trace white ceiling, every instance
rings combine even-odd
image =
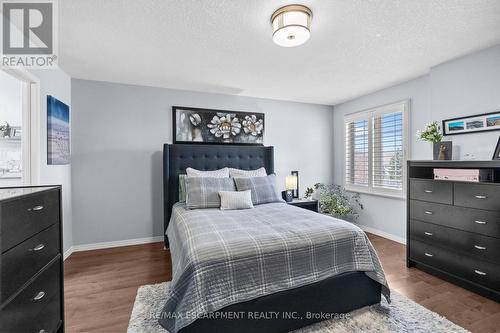
[[[295,1],[271,0],[105,0],[60,0],[60,66],[73,77],[77,78],[220,93],[326,104],[334,104],[425,74],[431,67],[453,58],[500,43],[500,0],[308,0],[299,2],[310,7],[313,12],[311,39],[304,45],[294,48],[282,48],[272,43],[270,17],[275,9]]]

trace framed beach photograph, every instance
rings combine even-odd
[[[65,165],[70,163],[70,133],[69,110],[69,106],[52,96],[47,96],[47,165]]]
[[[221,144],[234,144],[257,145],[263,145],[263,141],[265,128],[264,113],[259,113],[223,110],[205,109],[188,107],[172,106],[173,118],[173,143]]]
[[[488,131],[495,130],[500,130],[500,111],[495,112],[464,117],[443,120],[442,126],[443,130],[443,135],[449,135],[466,134],[471,133]]]

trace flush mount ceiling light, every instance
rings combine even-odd
[[[287,5],[276,10],[272,15],[271,20],[273,31],[273,40],[277,45],[285,47],[292,47],[300,45],[306,42],[310,37],[310,27],[312,15],[312,11],[308,8],[302,5]]]

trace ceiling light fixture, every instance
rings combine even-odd
[[[306,42],[310,37],[310,27],[312,15],[312,11],[308,8],[302,5],[287,5],[276,10],[272,15],[271,20],[273,31],[273,40],[277,45],[285,47],[292,47],[300,45]]]

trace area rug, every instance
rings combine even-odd
[[[383,332],[454,333],[464,333],[468,331],[456,325],[445,318],[427,309],[407,298],[393,291],[391,291],[391,305],[383,299],[381,303],[354,311],[341,320],[328,320],[294,331],[294,333],[320,333]],[[167,331],[160,326],[156,318],[157,314],[162,309],[170,283],[166,282],[158,284],[141,286],[138,290],[127,333],[166,333]]]

